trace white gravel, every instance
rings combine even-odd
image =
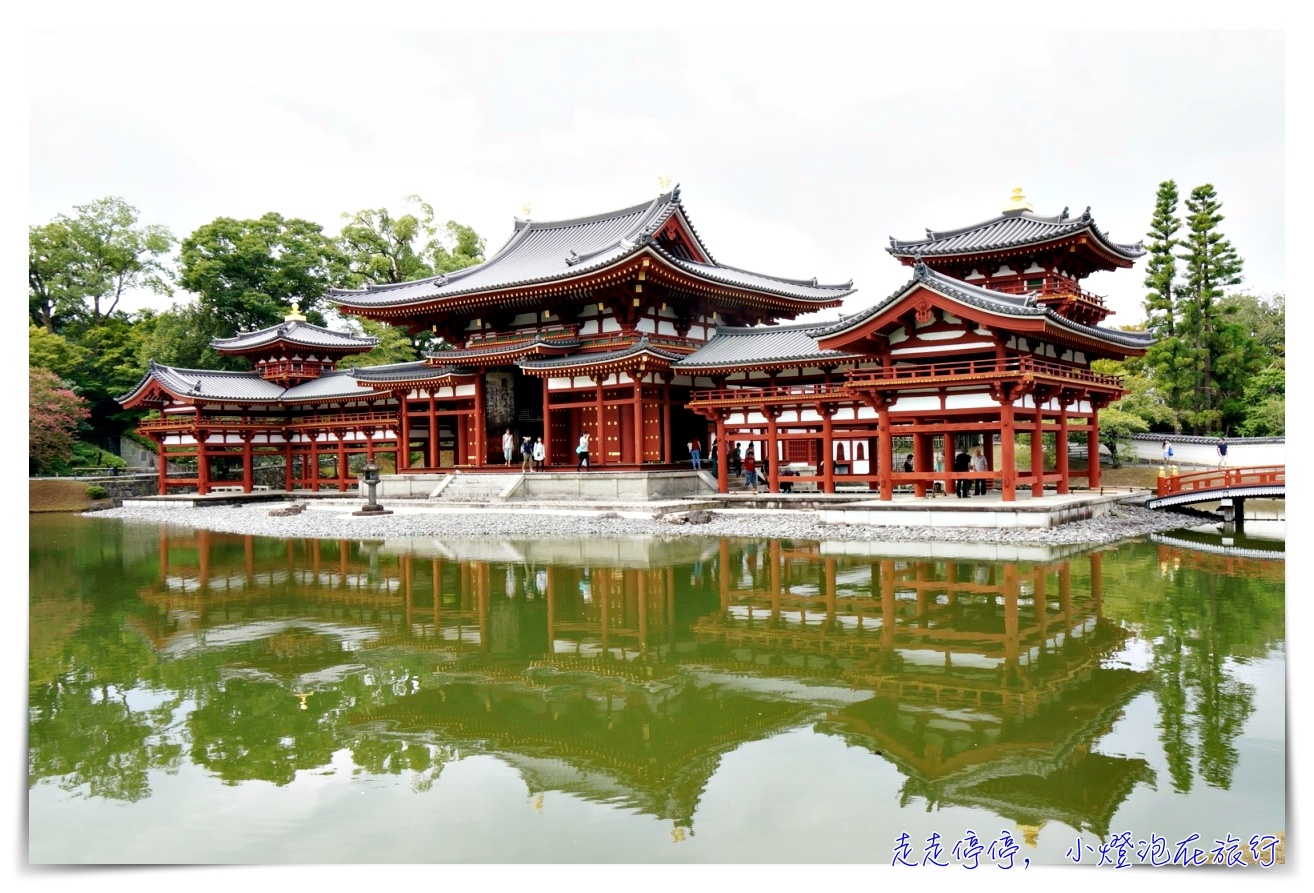
[[[164,523],[216,531],[275,537],[366,540],[405,537],[491,537],[517,539],[688,535],[692,536],[829,541],[944,542],[995,544],[1101,544],[1194,525],[1188,517],[1121,504],[1099,518],[1049,528],[1027,529],[949,528],[831,524],[821,522],[813,510],[716,509],[706,524],[676,524],[654,518],[652,509],[597,511],[556,509],[450,508],[393,504],[393,514],[375,517],[354,516],[360,501],[312,501],[299,515],[271,516],[269,511],[288,506],[287,502],[197,507],[170,505],[108,509],[90,514],[94,517],[138,523]]]

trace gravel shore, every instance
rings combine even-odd
[[[407,537],[491,537],[515,539],[652,536],[684,536],[766,538],[827,541],[944,542],[993,544],[1096,545],[1191,526],[1190,518],[1122,504],[1101,517],[1051,528],[1031,529],[945,528],[832,524],[822,523],[813,510],[719,509],[711,512],[709,523],[681,524],[655,518],[651,509],[619,512],[554,509],[448,508],[394,504],[392,514],[379,517],[353,516],[359,501],[310,502],[300,514],[277,516],[270,512],[288,506],[287,502],[205,507],[167,506],[116,508],[93,513],[94,518],[118,518],[129,522],[164,523],[216,531],[285,538],[349,539],[359,540]]]

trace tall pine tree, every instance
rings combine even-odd
[[[1229,240],[1218,229],[1224,218],[1213,185],[1205,184],[1194,188],[1186,202],[1188,235],[1181,243],[1184,250],[1178,257],[1183,264],[1185,279],[1178,292],[1176,333],[1185,349],[1185,361],[1178,364],[1189,382],[1190,424],[1194,430],[1203,431],[1225,426],[1224,410],[1241,392],[1250,370],[1245,342],[1248,336],[1221,304],[1225,287],[1241,283],[1243,262]]]
[[[1169,407],[1179,408],[1181,396],[1189,385],[1178,366],[1182,351],[1182,344],[1177,332],[1177,249],[1182,241],[1175,236],[1182,226],[1177,214],[1179,196],[1175,181],[1169,179],[1159,185],[1146,247],[1149,255],[1144,283],[1149,290],[1144,301],[1148,330],[1156,336],[1156,342],[1148,351],[1141,364],[1156,382]]]

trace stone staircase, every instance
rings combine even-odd
[[[500,494],[519,479],[519,475],[464,473],[450,475],[447,483],[433,496],[429,498],[433,501],[447,503],[495,503],[501,501]]]

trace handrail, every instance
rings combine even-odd
[[[1028,357],[999,358],[918,365],[900,365],[886,366],[878,370],[854,370],[848,373],[848,383],[852,386],[867,386],[885,382],[969,376],[1008,375],[1038,375],[1085,382],[1111,387],[1121,387],[1121,376],[1096,373],[1085,369]]]
[[[1194,493],[1234,487],[1285,484],[1285,465],[1277,466],[1259,466],[1217,469],[1180,475],[1165,474],[1157,480],[1157,495],[1161,497],[1178,493]]]
[[[355,413],[341,413],[292,419],[253,418],[229,415],[200,417],[192,414],[170,418],[144,420],[138,423],[138,430],[146,431],[159,430],[190,429],[198,427],[213,428],[232,427],[265,430],[312,427],[332,425],[384,424],[397,425],[397,414],[388,412],[359,412]]]
[[[702,402],[727,400],[732,401],[756,402],[803,397],[839,397],[852,400],[853,396],[844,383],[816,383],[804,385],[779,385],[763,387],[740,387],[693,391],[689,401],[690,405]]]
[[[1105,307],[1105,300],[1102,296],[1091,293],[1083,289],[1074,281],[1067,278],[1049,275],[1044,277],[1040,288],[1028,287],[1024,279],[988,285],[987,288],[1006,294],[1021,295],[1037,292],[1041,298],[1073,296],[1100,307]]]

